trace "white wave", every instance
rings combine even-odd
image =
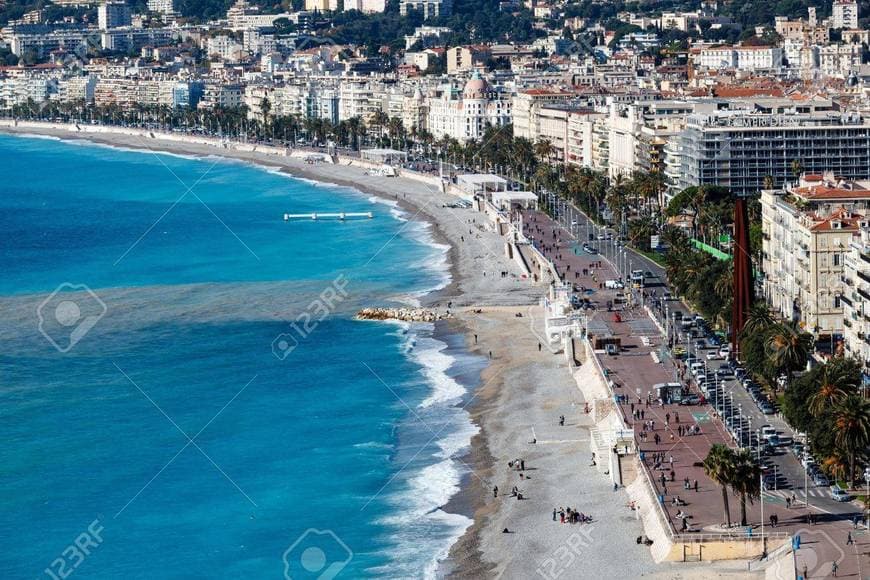
[[[422,372],[427,381],[433,388],[433,393],[420,404],[420,408],[427,408],[437,404],[445,404],[458,402],[467,392],[466,388],[450,376],[447,372],[454,362],[454,358],[442,352],[447,348],[447,344],[431,338],[425,338],[420,341],[419,347],[413,352],[413,359],[423,367]]]
[[[17,133],[13,135],[18,137],[34,139],[38,139],[54,141],[64,141],[64,139],[56,136],[31,133]]]
[[[414,473],[411,469],[405,480],[388,499],[393,509],[391,515],[385,517],[381,522],[396,530],[388,536],[392,546],[390,564],[371,571],[379,577],[392,578],[424,577],[435,578],[440,564],[448,555],[451,547],[474,521],[464,515],[447,513],[442,509],[459,490],[466,468],[457,457],[469,447],[472,438],[478,431],[466,409],[456,406],[468,390],[447,374],[456,359],[443,352],[449,345],[431,336],[434,324],[412,324],[405,342],[409,344],[417,343],[417,348],[409,352],[410,358],[420,366],[431,393],[419,406],[419,414],[421,435],[429,440],[433,431],[438,434],[428,460],[422,452],[420,463],[425,464]]]
[[[394,199],[390,199],[374,195],[368,197],[368,202],[375,204],[381,204],[396,208],[400,207],[398,201]]]

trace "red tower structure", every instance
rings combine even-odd
[[[749,240],[749,228],[746,198],[738,197],[735,202],[734,228],[733,265],[733,303],[731,327],[731,338],[732,352],[737,352],[738,344],[738,336],[745,326],[748,314],[753,301],[753,286],[751,256]]]

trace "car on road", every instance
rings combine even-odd
[[[680,401],[679,400],[679,405],[687,406],[692,405],[696,405],[700,404],[701,400],[701,396],[694,394],[690,394],[682,397]]]
[[[829,487],[830,483],[828,479],[824,474],[818,474],[813,477],[813,482],[816,486],[821,487]]]
[[[706,355],[707,360],[710,361],[717,360],[721,360],[722,356],[716,351],[708,351]]]
[[[686,355],[686,350],[684,347],[680,346],[675,346],[672,351],[674,357],[678,358],[682,357]]]
[[[758,406],[760,411],[765,415],[770,415],[775,413],[775,409],[771,403],[762,401]]]
[[[838,487],[832,487],[831,490],[832,500],[839,502],[847,502],[852,500],[853,498],[847,491],[842,489]]]
[[[610,289],[623,289],[624,285],[621,281],[612,279],[605,281],[605,288]]]

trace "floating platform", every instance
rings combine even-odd
[[[360,218],[373,219],[373,212],[340,212],[338,213],[316,213],[296,214],[284,213],[284,221],[288,221],[298,219],[308,219],[312,220],[327,219],[337,219],[343,221],[347,219]]]

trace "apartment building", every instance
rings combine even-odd
[[[109,0],[98,5],[98,26],[100,30],[107,30],[131,25],[131,11],[129,6],[123,1]]]
[[[593,109],[575,108],[568,112],[565,160],[567,164],[583,167],[595,167],[595,140],[596,136],[595,129],[596,120],[600,121],[606,118],[606,114],[597,112]]]
[[[482,66],[491,54],[489,48],[485,46],[456,46],[447,50],[446,58],[447,60],[447,74],[454,74],[465,71],[471,71],[473,68]]]
[[[403,16],[407,15],[409,11],[414,11],[421,12],[425,20],[443,15],[444,16],[450,15],[452,11],[452,0],[400,0],[400,14]]]
[[[834,0],[832,7],[831,26],[835,29],[857,29],[859,16],[858,11],[858,2],[855,0]]]
[[[836,177],[831,173],[801,176],[798,182],[783,189],[762,191],[762,268],[764,273],[763,288],[764,297],[773,309],[786,318],[800,322],[807,331],[819,335],[841,335],[843,331],[843,296],[849,297],[843,282],[845,258],[853,238],[865,224],[870,196],[869,182],[855,182]]]
[[[60,49],[72,52],[79,46],[87,46],[89,41],[92,37],[92,32],[83,26],[73,26],[61,27],[42,25],[13,25],[4,29],[4,34],[8,40],[10,49],[15,55],[20,57],[26,52],[32,51],[39,58],[45,58],[50,52]]]
[[[757,46],[742,46],[728,47],[714,47],[702,49],[695,58],[696,65],[700,67],[713,70],[718,69],[735,69],[745,71],[751,71],[777,69],[783,65],[783,50],[779,47]]]
[[[549,87],[519,90],[513,97],[512,110],[514,136],[522,137],[535,141],[540,132],[537,117],[537,110],[542,107],[559,103],[566,103],[576,96],[575,93],[559,88]]]
[[[870,228],[865,224],[859,224],[859,232],[853,236],[845,254],[843,280],[844,285],[841,300],[843,307],[843,333],[844,355],[856,358],[862,364],[864,375],[870,375]]]
[[[175,11],[175,5],[174,0],[148,0],[147,5],[149,11],[167,15],[173,14]]]
[[[242,105],[244,98],[244,87],[239,84],[233,84],[213,82],[206,82],[204,86],[202,98],[198,104],[198,108],[205,109],[213,109],[217,107],[226,108],[235,108]]]
[[[173,30],[169,28],[143,28],[126,27],[113,29],[102,32],[100,36],[103,49],[108,51],[127,52],[140,50],[144,45],[161,46],[169,43],[173,37]]]
[[[753,105],[747,108],[689,115],[685,127],[678,136],[680,143],[668,150],[671,156],[678,155],[680,160],[670,159],[670,164],[679,166],[679,171],[672,171],[673,181],[671,186],[676,192],[693,185],[714,184],[730,188],[736,195],[754,195],[763,188],[766,178],[772,178],[777,187],[782,187],[793,175],[795,161],[805,171],[816,173],[831,171],[843,178],[857,180],[870,179],[870,121],[857,113],[833,111],[826,105],[807,102],[800,105],[794,103],[758,100],[752,103],[742,102],[740,106]]]

